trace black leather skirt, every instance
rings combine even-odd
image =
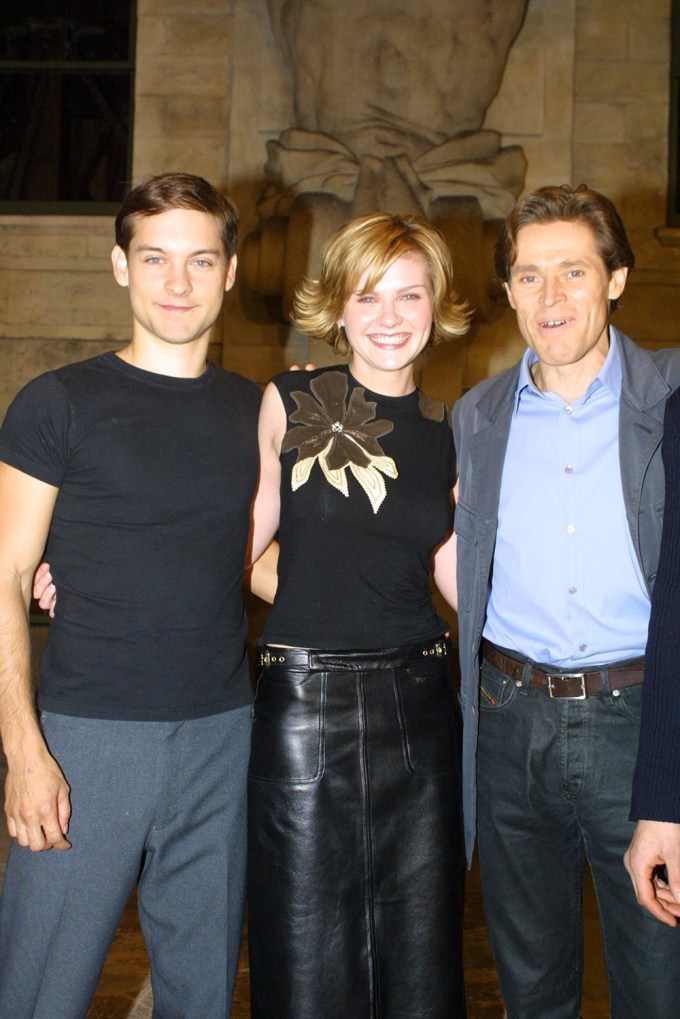
[[[448,642],[443,640],[374,652],[331,653],[270,647],[263,649],[255,706],[249,781],[249,934],[252,1016],[256,1019],[458,1019],[465,1015],[461,947],[463,858],[460,776],[461,716],[448,665]]]

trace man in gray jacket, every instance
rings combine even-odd
[[[575,188],[546,187],[523,197],[508,218],[496,251],[496,266],[528,348],[518,364],[473,388],[454,408],[454,432],[460,471],[455,527],[458,545],[459,631],[465,735],[464,756],[468,854],[477,831],[486,914],[508,1019],[572,1019],[579,1016],[583,962],[581,888],[584,858],[588,860],[597,888],[614,1019],[668,1019],[680,999],[680,943],[676,932],[639,907],[622,861],[634,828],[628,817],[638,738],[641,686],[651,590],[658,563],[664,489],[660,447],[665,400],[680,381],[680,351],[646,352],[609,324],[635,260],[618,213],[608,198],[583,186]]]

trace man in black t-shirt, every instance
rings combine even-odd
[[[237,211],[201,177],[167,173],[133,189],[118,215],[112,260],[115,280],[129,290],[133,318],[132,339],[123,349],[48,373],[28,384],[15,400],[0,431],[0,731],[8,763],[5,808],[12,844],[0,906],[0,1016],[85,1015],[125,902],[137,881],[140,918],[149,954],[155,1006],[159,1013],[192,1019],[226,1019],[229,1013],[242,921],[245,866],[245,796],[251,708],[244,648],[245,628],[241,583],[248,539],[250,505],[258,474],[257,416],[261,391],[254,384],[205,362],[211,331],[236,270]],[[34,570],[46,546],[60,603],[41,665],[36,714],[30,679],[27,609]]]

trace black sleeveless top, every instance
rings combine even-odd
[[[452,434],[445,405],[417,391],[403,397],[387,397],[369,391],[355,382],[347,365],[304,372],[285,372],[273,380],[283,400],[289,424],[282,445],[280,547],[278,592],[262,637],[266,643],[335,650],[395,647],[438,637],[448,628],[432,606],[429,587],[432,553],[452,528],[451,490],[456,477]]]

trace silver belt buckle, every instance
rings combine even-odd
[[[572,672],[574,673],[547,674],[548,691],[550,698],[556,699],[583,700],[587,698],[585,673],[581,672]],[[554,692],[553,685],[553,680],[557,681],[563,679],[580,679],[581,689],[580,694],[564,696]]]

